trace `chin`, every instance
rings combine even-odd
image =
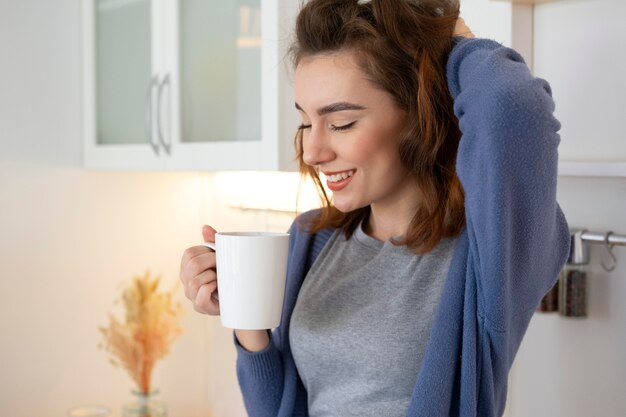
[[[351,210],[342,208],[342,207],[335,205],[333,205],[333,207],[342,213],[345,214],[351,211],[353,210]]]
[[[341,202],[333,201],[333,207],[345,214],[359,209],[367,206],[369,204],[362,204],[362,205],[345,202]]]

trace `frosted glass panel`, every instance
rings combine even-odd
[[[260,0],[221,1],[193,0],[181,0],[180,14],[181,128],[182,142],[237,141],[261,140],[261,97]]]
[[[144,107],[151,74],[151,17],[150,0],[98,0],[96,6],[96,80],[98,144],[145,143],[149,141],[144,125]]]

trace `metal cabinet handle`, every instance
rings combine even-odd
[[[151,146],[156,155],[159,155],[159,146],[157,142],[153,138],[153,130],[152,126],[153,114],[153,99],[152,101],[154,87],[158,82],[158,76],[153,76],[150,81],[146,94],[144,108],[144,127],[149,140]]]
[[[158,137],[161,144],[169,156],[171,153],[171,142],[167,141],[165,136],[163,132],[161,120],[161,103],[162,93],[166,85],[169,87],[170,85],[170,74],[168,73],[159,85],[157,96],[157,119]],[[168,106],[166,115],[169,117],[170,113],[170,105],[171,97],[167,101]]]

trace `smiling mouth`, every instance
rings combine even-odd
[[[332,183],[336,183],[346,179],[350,177],[354,174],[355,170],[349,170],[351,171],[347,171],[331,174],[325,174],[325,176],[327,180],[327,182]]]

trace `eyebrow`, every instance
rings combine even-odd
[[[320,108],[317,111],[318,115],[323,115],[335,112],[350,110],[364,110],[367,108],[361,105],[347,102],[336,102],[338,103],[333,103]],[[300,111],[305,112],[297,102],[295,104],[295,108]]]

